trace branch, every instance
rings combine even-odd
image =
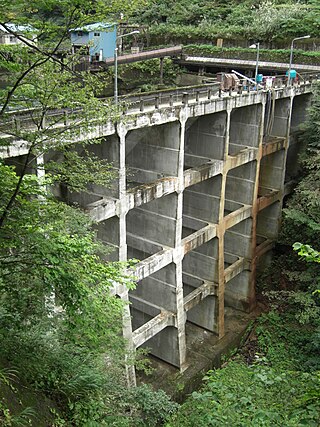
[[[0,23],[5,30],[9,33],[13,35],[27,46],[34,50],[46,58],[44,59],[38,60],[27,69],[18,79],[15,83],[13,87],[8,93],[5,101],[0,111],[0,116],[3,114],[13,94],[20,84],[21,82],[31,71],[49,61],[50,59],[62,66],[67,68],[71,72],[76,75],[78,74],[64,64],[64,62],[55,56],[55,54],[61,45],[65,38],[68,33],[68,30],[71,24],[74,15],[77,9],[75,8],[71,13],[68,21],[66,24],[66,28],[52,52],[47,52],[39,48],[27,38],[23,37],[14,31],[10,29],[6,23]]]
[[[20,84],[23,79],[33,70],[39,66],[42,65],[50,59],[48,58],[42,60],[38,60],[33,64],[18,78],[13,87],[8,93],[5,101],[0,111],[0,116],[4,114],[4,112],[10,101],[13,94]]]
[[[18,194],[28,165],[30,156],[31,156],[31,151],[33,147],[31,146],[26,157],[22,171],[15,189],[11,197],[0,218],[0,228],[2,227],[7,216]]]

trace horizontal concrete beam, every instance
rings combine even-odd
[[[265,142],[262,146],[262,155],[263,157],[271,154],[282,149],[286,148],[286,139],[283,137],[278,137],[274,136],[274,137],[269,138],[267,142]]]
[[[101,222],[116,215],[119,210],[119,200],[115,199],[109,198],[104,197],[103,199],[97,201],[86,206],[86,211],[95,222]]]
[[[136,264],[135,268],[128,270],[128,274],[132,275],[135,281],[139,281],[156,272],[169,264],[173,261],[173,249],[165,249]]]
[[[195,168],[189,169],[184,172],[184,187],[186,188],[195,184],[199,183],[217,175],[222,174],[223,170],[223,166],[224,162],[221,160],[213,160]]]
[[[280,190],[272,190],[270,193],[264,196],[258,198],[257,203],[257,207],[258,211],[260,211],[269,206],[275,202],[280,200],[281,196],[281,194]]]
[[[188,294],[184,299],[184,311],[188,311],[197,305],[204,299],[208,296],[211,295],[216,296],[217,294],[217,290],[218,284],[217,284],[213,282],[205,281],[202,285],[198,287]]]
[[[183,65],[189,65],[193,64],[201,66],[216,66],[224,68],[229,67],[235,67],[250,68],[255,69],[256,65],[256,60],[233,59],[219,58],[213,57],[191,56],[185,56],[183,59],[176,61]],[[285,71],[289,68],[287,63],[270,62],[261,61],[259,63],[259,67],[265,69],[272,70],[270,71],[279,70]],[[320,71],[320,67],[316,65],[292,64],[292,69],[296,69],[307,72]]]
[[[265,254],[265,253],[269,251],[275,246],[275,242],[271,240],[268,239],[266,240],[258,246],[257,247],[255,253],[256,258],[258,258]]]
[[[29,143],[26,141],[19,139],[9,142],[11,141],[6,141],[7,138],[1,134],[0,139],[1,143],[0,152],[0,158],[4,159],[14,157],[22,156],[27,154],[29,150]]]
[[[232,156],[228,156],[227,161],[227,167],[228,169],[232,169],[255,160],[257,157],[258,150],[257,148],[247,147],[239,152],[237,155]]]
[[[241,257],[235,262],[227,268],[225,269],[224,274],[225,283],[229,282],[232,279],[245,270],[249,270],[250,268],[250,261],[247,259]]]
[[[54,139],[63,135],[63,139],[65,143],[77,143],[85,141],[98,139],[115,133],[115,127],[111,120],[108,120],[104,123],[97,124],[96,120],[92,120],[92,125],[86,125],[86,130],[81,130],[81,119],[72,123],[64,124],[63,121],[49,126],[44,137],[47,142],[48,149]],[[14,135],[7,134],[1,131],[0,134],[0,139],[7,142],[8,147],[1,147],[0,154],[0,158],[5,158],[27,154],[31,143],[21,137],[17,137]],[[36,126],[32,126],[29,130],[28,126],[28,132],[37,131]],[[39,144],[41,141],[41,135],[38,136]]]
[[[170,326],[176,326],[176,318],[174,314],[170,312],[166,311],[161,311],[161,313],[134,331],[132,335],[133,343],[136,349],[137,348],[167,327]]]
[[[251,216],[252,208],[250,205],[244,205],[244,206],[229,214],[224,218],[224,225],[225,229],[229,229],[230,228]]]
[[[138,186],[128,191],[126,195],[126,201],[127,209],[131,209],[133,208],[170,194],[171,194],[177,190],[178,183],[178,179],[174,177],[165,177],[167,178],[162,178],[152,183]]]
[[[183,253],[185,254],[195,249],[205,243],[216,237],[217,233],[217,227],[215,224],[211,224],[182,239],[181,244],[183,249]]]

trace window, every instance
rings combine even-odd
[[[79,37],[83,36],[83,31],[78,31],[77,34]]]
[[[10,36],[10,41],[11,43],[15,42],[15,36]]]
[[[100,33],[99,32],[95,32],[94,35],[95,37],[99,37],[100,35]]]

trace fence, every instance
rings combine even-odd
[[[222,98],[228,96],[240,95],[245,93],[284,88],[288,85],[287,75],[276,75],[268,78],[260,84],[255,84],[246,79],[238,79],[237,83],[226,91],[222,89],[221,83],[216,80],[209,84],[199,86],[195,86],[173,89],[169,89],[151,93],[123,96],[119,97],[119,110],[125,114],[145,111],[197,103],[206,102],[214,98]],[[39,130],[44,129],[49,126],[56,127],[71,126],[76,115],[81,116],[81,108],[73,109],[57,109],[48,111],[45,115],[38,107],[32,109],[12,111],[6,114],[0,126],[0,132],[10,134],[16,134],[23,130]],[[314,80],[318,80],[318,73],[300,73],[295,80],[290,81],[290,85],[297,86],[312,83]],[[112,101],[113,98],[101,99],[101,102]]]

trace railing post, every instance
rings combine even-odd
[[[230,87],[229,90],[229,96],[232,96],[232,87]]]
[[[157,94],[155,97],[155,109],[159,109],[159,97]]]
[[[21,128],[21,123],[20,119],[15,116],[13,116],[13,119],[14,127],[17,133],[18,132],[19,132]]]
[[[182,98],[182,103],[183,105],[187,105],[188,103],[188,93],[186,92],[184,92]]]
[[[238,86],[238,94],[241,95],[242,93],[243,86],[240,84]]]
[[[208,89],[208,94],[207,97],[209,101],[211,99],[212,91],[211,89]]]
[[[169,104],[171,108],[173,105],[173,94],[170,94],[169,97]]]
[[[219,97],[222,97],[222,90],[220,86],[219,91]]]
[[[197,90],[196,93],[196,99],[195,97],[197,104],[199,102],[200,96],[199,90]]]
[[[143,112],[144,110],[144,101],[145,100],[141,99],[140,100],[139,106],[140,112]]]

